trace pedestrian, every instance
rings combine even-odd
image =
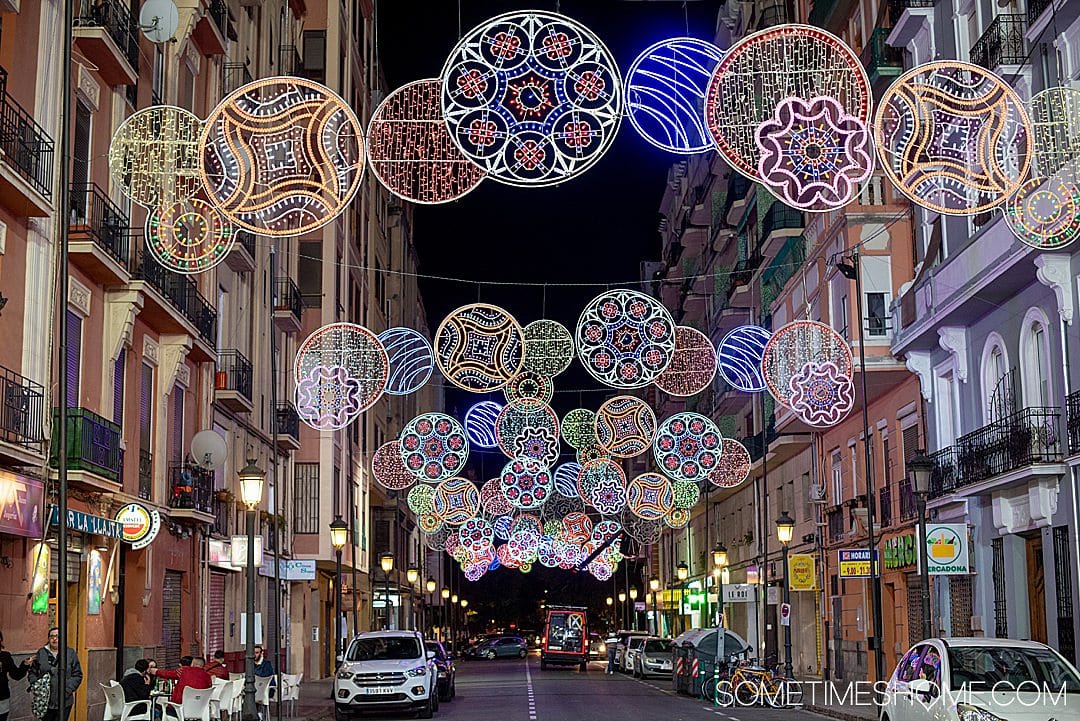
[[[140,659],[135,662],[134,666],[124,671],[120,684],[124,691],[125,702],[146,701],[150,700],[151,684],[149,670],[150,664],[148,659]]]
[[[614,674],[615,666],[615,661],[617,646],[619,642],[619,637],[613,634],[605,640],[607,656],[607,665],[606,674]]]
[[[201,657],[186,657],[181,658],[181,666],[175,670],[155,669],[151,672],[154,676],[164,679],[175,681],[170,699],[172,703],[182,703],[184,689],[189,688],[203,690],[212,688],[212,678],[204,667],[205,659]]]
[[[10,653],[4,650],[3,635],[0,631],[0,721],[6,721],[10,712],[10,699],[9,680],[19,680],[25,677],[33,658],[29,657],[20,664],[16,665]]]
[[[213,653],[213,659],[206,667],[207,672],[213,677],[219,678],[224,680],[228,680],[229,674],[227,666],[225,662],[225,656],[224,651],[219,649]]]
[[[59,630],[55,626],[49,629],[47,645],[38,650],[28,672],[32,690],[39,683],[45,683],[41,680],[47,678],[49,691],[47,706],[40,717],[43,721],[67,721],[74,701],[74,694],[81,684],[83,677],[83,672],[75,650],[65,647],[62,660],[59,642]],[[64,711],[60,712],[61,700],[59,685],[59,663],[66,663],[66,679],[63,697]]]
[[[274,676],[274,669],[270,660],[264,656],[264,650],[262,645],[255,645],[254,650],[254,672],[255,676],[264,678]]]

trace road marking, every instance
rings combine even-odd
[[[530,721],[537,721],[537,716],[535,704],[535,697],[528,657],[526,658],[525,667],[527,686],[527,693],[529,709],[529,717]]]

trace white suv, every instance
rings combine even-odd
[[[350,719],[364,710],[417,709],[421,718],[430,719],[438,707],[437,668],[434,662],[434,651],[426,651],[422,637],[418,633],[409,631],[381,631],[362,633],[355,637],[349,646],[334,681],[335,717],[338,721]]]

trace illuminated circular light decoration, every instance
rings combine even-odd
[[[577,450],[576,455],[577,462],[583,464],[593,460],[610,459],[610,455],[605,448],[604,448],[597,443],[593,443]]]
[[[626,477],[621,467],[615,462],[604,458],[583,463],[577,482],[578,492],[583,501],[592,506],[602,514],[610,515],[620,512],[626,503]]]
[[[721,457],[723,439],[717,425],[705,416],[691,412],[683,412],[670,417],[660,424],[653,445],[654,456],[658,467],[673,479],[696,482],[711,473],[717,466]]]
[[[538,537],[542,534],[542,525],[539,519],[534,515],[530,513],[524,513],[514,518],[510,530],[510,535],[513,536],[525,533],[532,534]]]
[[[779,404],[792,408],[792,379],[801,373],[807,363],[832,363],[842,375],[851,378],[853,374],[852,355],[850,347],[843,337],[827,325],[816,321],[798,320],[787,324],[776,331],[767,343],[763,354],[762,367],[768,389]]]
[[[453,477],[463,468],[469,452],[469,446],[464,429],[454,418],[440,413],[425,413],[409,421],[402,431],[399,439],[400,451],[406,467],[425,481],[436,482]]]
[[[430,532],[424,531],[424,542],[427,548],[436,551],[444,551],[446,547],[446,542],[452,531],[444,526],[440,524],[437,530]]]
[[[361,125],[347,103],[324,85],[298,77],[275,77],[250,82],[227,95],[209,115],[198,143],[203,184],[211,203],[236,225],[260,235],[293,236],[311,232],[334,220],[351,203],[362,177],[365,157]]]
[[[1030,113],[1033,130],[1034,171],[1041,177],[1053,176],[1080,158],[1080,90],[1067,87],[1054,87],[1038,92],[1030,101]],[[1075,174],[1075,164],[1072,169]]]
[[[442,71],[442,109],[452,137],[462,152],[485,170],[491,178],[505,184],[537,187],[561,182],[583,172],[603,155],[614,139],[620,122],[622,106],[621,78],[614,57],[594,34],[572,19],[554,13],[533,11],[502,14],[469,31],[452,51]]]
[[[447,524],[453,526],[460,526],[479,512],[480,504],[480,497],[479,492],[475,485],[467,479],[459,477],[454,477],[440,482],[435,488],[433,499],[433,512]]]
[[[504,454],[511,458],[529,458],[537,461],[548,467],[554,465],[559,455],[559,431],[557,414],[546,404],[528,399],[520,399],[507,404],[496,419],[496,437],[500,448]]]
[[[553,379],[568,368],[574,358],[574,341],[570,331],[562,324],[552,320],[540,319],[531,322],[524,327],[524,366],[525,370]]]
[[[543,514],[546,519],[553,519],[561,522],[562,518],[571,513],[585,512],[585,504],[576,492],[576,478],[575,485],[574,495],[571,497],[564,496],[556,487],[556,492],[550,496],[543,508]]]
[[[691,508],[699,501],[700,491],[696,483],[676,480],[672,482],[673,508],[687,510]]]
[[[656,387],[672,396],[686,397],[702,392],[712,381],[717,371],[717,355],[708,337],[697,329],[687,326],[677,326],[675,330],[675,349],[668,367],[654,379]]]
[[[821,363],[810,361],[805,364],[800,372],[792,376],[790,383],[791,394],[788,405],[806,424],[817,427],[828,427],[839,423],[851,410],[854,403],[854,386],[850,375],[844,374],[833,362],[827,361]]]
[[[574,512],[566,515],[562,520],[562,524],[565,540],[574,543],[583,543],[589,540],[593,527],[593,522],[587,514],[580,512]]]
[[[372,473],[375,480],[384,487],[390,490],[403,490],[411,486],[416,482],[417,478],[404,464],[399,448],[399,442],[391,441],[384,444],[377,449],[372,458]]]
[[[530,371],[526,370],[515,375],[503,389],[505,397],[509,401],[524,399],[536,400],[545,403],[550,403],[553,397],[554,385],[550,378]]]
[[[146,244],[153,258],[163,266],[181,274],[196,274],[213,268],[225,259],[235,242],[234,228],[209,204],[197,197],[187,200],[177,201],[166,206],[153,209],[147,219],[145,230]]]
[[[483,169],[466,157],[454,143],[447,128],[440,101],[441,83],[440,79],[426,79],[410,83],[390,93],[373,113],[368,128],[368,158],[372,172],[391,193],[408,201],[423,204],[445,203],[463,196],[479,185],[485,175]]]
[[[629,508],[625,508],[620,517],[622,525],[626,533],[640,543],[648,545],[658,542],[663,531],[663,523],[657,520],[646,520],[635,515]]]
[[[199,164],[199,139],[203,129],[202,121],[192,113],[182,108],[171,106],[153,106],[134,113],[117,128],[111,140],[108,159],[111,177],[118,188],[132,201],[151,210],[191,198],[196,195],[202,186]]]
[[[747,480],[752,461],[749,453],[743,444],[734,439],[724,438],[722,442],[720,458],[716,468],[707,476],[713,485],[723,488],[729,488],[737,486]]]
[[[856,116],[864,125],[869,123],[873,101],[869,81],[859,57],[839,38],[819,28],[806,25],[782,24],[747,36],[728,49],[714,71],[708,87],[705,103],[706,125],[720,153],[734,169],[753,180],[761,180],[758,170],[761,152],[755,137],[757,129],[772,116],[778,105],[787,98],[795,97],[807,99],[828,96],[837,100],[847,115]]]
[[[691,516],[689,509],[674,507],[664,517],[664,523],[670,527],[676,529],[684,528],[689,523]]]
[[[439,516],[434,513],[423,513],[418,516],[418,527],[425,533],[434,533],[446,527],[443,521]]]
[[[874,164],[870,130],[863,120],[847,113],[840,102],[830,97],[816,97],[808,100],[792,97],[779,102],[773,115],[758,127],[755,136],[760,153],[758,171],[760,179],[776,197],[791,206],[808,211],[825,212],[841,208],[852,202],[873,171]]]
[[[297,411],[305,422],[320,430],[344,427],[377,401],[384,391],[389,373],[389,359],[377,336],[365,327],[348,323],[332,323],[317,329],[302,342],[296,353],[293,371],[296,382]]]
[[[577,481],[581,471],[582,465],[576,462],[567,462],[556,467],[554,474],[554,479],[555,489],[558,494],[567,498],[578,498]]]
[[[660,520],[672,509],[674,501],[672,483],[668,478],[656,473],[648,472],[635,477],[629,484],[626,490],[628,507],[634,515],[646,520]]]
[[[1027,175],[1031,159],[1032,128],[1022,100],[1008,84],[992,72],[976,65],[957,61],[937,61],[917,66],[898,77],[882,96],[874,123],[875,142],[883,171],[898,190],[915,203],[942,214],[971,215],[986,212],[1017,190]]]
[[[478,303],[460,307],[452,312],[440,325],[435,336],[434,351],[440,371],[456,386],[472,392],[485,392],[501,389],[521,370],[523,362],[523,331],[515,319],[506,311],[496,306]]]
[[[419,516],[427,514],[433,514],[434,510],[434,503],[435,487],[427,485],[421,484],[411,488],[407,496],[407,503],[410,509]]]
[[[594,430],[595,422],[595,413],[589,409],[578,408],[570,411],[564,416],[561,425],[562,438],[572,447],[577,450],[593,445],[596,441]]]
[[[675,351],[675,324],[669,312],[657,299],[636,291],[619,289],[603,293],[592,300],[585,308],[578,322],[576,336],[579,358],[589,373],[600,382],[616,388],[637,388],[649,384],[669,366]]]
[[[512,526],[515,519],[509,515],[503,515],[496,519],[493,524],[493,528],[496,538],[506,541],[510,537]]]
[[[713,143],[705,124],[701,110],[714,69],[724,56],[723,50],[710,43],[687,36],[660,41],[648,47],[637,56],[626,75],[626,107],[628,117],[633,126],[646,141],[666,151],[682,154],[696,154],[710,149]]]
[[[431,346],[427,339],[416,330],[405,327],[396,327],[385,330],[377,336],[383,345],[389,358],[390,372],[386,387],[386,393],[393,395],[406,395],[418,390],[430,379],[434,366],[434,358]]]
[[[759,326],[751,325],[744,325],[731,330],[721,341],[717,348],[718,364],[718,371],[725,381],[735,389],[746,392],[759,392],[766,389],[765,379],[762,373],[761,364],[765,347],[771,336],[770,331]]]
[[[466,413],[464,419],[464,426],[470,443],[476,447],[489,449],[498,447],[498,440],[496,434],[496,421],[504,406],[494,401],[480,401],[472,406]]]
[[[1033,178],[1024,183],[1016,193],[1006,201],[1005,216],[1009,228],[1016,237],[1025,244],[1041,250],[1056,250],[1069,245],[1080,236],[1080,185],[1077,174],[1070,164],[1050,178]]]
[[[628,458],[641,454],[650,447],[655,436],[657,423],[654,412],[646,402],[633,396],[618,396],[603,403],[596,414],[594,430],[598,444],[613,456],[620,458]]]
[[[542,463],[529,458],[515,458],[505,465],[500,476],[502,493],[514,507],[525,510],[540,508],[553,492],[553,480],[547,466]]]
[[[483,510],[487,513],[493,516],[499,516],[511,513],[514,511],[513,507],[501,492],[500,478],[492,478],[484,483],[480,491],[480,500]]]

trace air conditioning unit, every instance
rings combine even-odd
[[[809,503],[818,503],[823,504],[826,500],[826,495],[825,488],[823,485],[816,483],[811,483],[809,489]]]

